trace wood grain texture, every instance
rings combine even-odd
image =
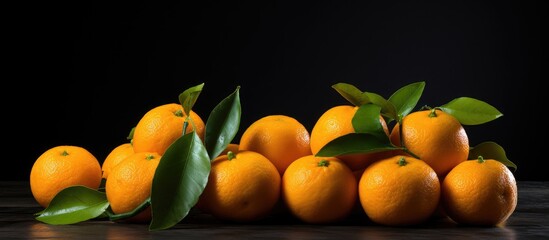
[[[249,239],[253,238],[270,239],[426,239],[547,239],[549,235],[549,182],[541,182],[526,181],[518,183],[519,198],[517,208],[503,227],[470,227],[457,225],[447,218],[433,219],[424,225],[412,227],[388,227],[376,225],[368,220],[360,211],[356,211],[345,220],[336,224],[324,225],[309,225],[300,222],[281,210],[261,221],[248,224],[241,224],[220,221],[206,214],[194,210],[182,221],[172,228],[165,230],[152,232],[148,231],[148,225],[138,224],[117,223],[104,220],[92,220],[72,225],[48,225],[35,220],[33,214],[43,209],[32,198],[28,182],[0,182],[0,239],[166,239]]]

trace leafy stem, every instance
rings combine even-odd
[[[402,120],[403,118],[400,114],[399,117],[398,122],[399,132],[399,136],[400,146],[402,147],[402,151],[403,151],[408,154],[415,158],[420,159],[420,157],[419,156],[415,154],[406,147],[404,143],[403,132],[403,122]]]
[[[398,122],[399,132],[399,136],[400,146],[403,146],[404,148],[404,142],[402,132],[403,132],[403,128],[402,125],[403,127],[402,121],[403,123],[402,119],[403,119],[402,115],[399,115]]]
[[[185,120],[183,126],[183,134],[182,132],[183,136],[186,132],[186,128],[188,127],[188,122],[189,121]]]
[[[408,149],[409,148],[403,147],[402,150],[406,153],[417,159],[420,159],[420,157],[415,154]]]
[[[183,131],[183,135],[187,133],[186,129],[187,129],[189,122],[190,122],[192,129],[192,131],[196,131],[196,127],[194,122],[192,118],[191,119],[190,115],[191,114],[187,115],[185,120],[184,122]]]

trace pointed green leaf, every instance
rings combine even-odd
[[[407,85],[399,89],[394,93],[390,96],[389,100],[394,106],[396,110],[397,115],[404,117],[408,114],[414,109],[418,102],[423,92],[425,86],[425,82],[421,81],[423,82],[418,82]]]
[[[399,149],[403,149],[393,145],[388,141],[381,140],[370,134],[366,133],[352,133],[345,135],[341,136],[331,141],[322,148],[316,155],[322,157],[328,157],[351,154],[376,152]]]
[[[187,89],[179,95],[179,101],[183,108],[186,115],[186,116],[190,116],[190,112],[192,108],[196,102],[203,88],[204,84],[205,83],[201,83],[201,84],[191,87]]]
[[[371,103],[367,96],[362,94],[362,91],[361,91],[353,85],[345,83],[338,83],[331,86],[342,96],[352,104],[355,106],[360,106],[367,103]]]
[[[149,228],[151,230],[160,230],[170,228],[186,217],[192,207],[196,204],[206,185],[210,170],[210,161],[206,150],[197,134],[193,131],[180,137],[167,149],[160,162],[156,170],[153,180],[151,195],[152,219]]]
[[[514,163],[507,158],[505,151],[500,145],[492,141],[487,141],[470,148],[468,159],[477,159],[479,155],[486,159],[493,159],[499,161],[508,167],[513,168],[516,172],[517,167]]]
[[[381,107],[377,105],[371,104],[365,104],[359,107],[359,108],[353,117],[352,122],[355,132],[360,133],[368,133],[372,135],[381,140],[388,142],[388,137],[384,130],[382,125],[380,121],[380,113]]]
[[[57,225],[73,224],[95,218],[102,215],[109,206],[105,193],[83,186],[78,185],[66,188],[59,192],[52,200],[48,207],[39,214],[36,218],[39,221],[50,224]]]
[[[476,125],[485,123],[496,119],[504,115],[501,112],[491,105],[483,101],[468,97],[461,97],[453,100],[448,103],[441,106],[440,109],[453,116],[459,120],[463,125]]]
[[[383,115],[384,116],[387,123],[398,118],[395,107],[393,104],[381,96],[375,93],[367,92],[363,92],[363,95],[367,96],[367,97],[372,103],[381,107],[381,115]]]
[[[212,160],[222,152],[234,138],[238,131],[241,117],[241,109],[239,93],[239,86],[231,95],[230,95],[221,101],[211,112],[206,122],[205,143],[208,154]]]

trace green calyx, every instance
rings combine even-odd
[[[429,117],[432,118],[433,117],[437,117],[437,116],[436,112],[437,108],[433,108],[431,109],[430,110]]]
[[[404,166],[408,164],[408,163],[405,159],[404,157],[401,157],[398,162],[397,162],[399,166]]]
[[[484,163],[485,161],[483,157],[484,156],[479,155],[477,159],[477,162],[480,163]]]
[[[228,160],[232,160],[232,159],[236,158],[236,154],[231,151],[228,151],[227,154]]]
[[[329,165],[329,161],[325,159],[323,159],[319,161],[317,165],[317,166],[322,167],[328,167]]]
[[[185,116],[182,109],[177,110],[174,114],[175,115],[178,117],[182,117]]]

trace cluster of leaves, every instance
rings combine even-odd
[[[115,221],[133,217],[144,209],[150,206],[153,214],[149,227],[151,231],[170,228],[185,218],[191,209],[195,205],[206,186],[212,161],[224,150],[237,134],[240,125],[241,109],[239,92],[240,86],[235,91],[218,103],[210,113],[206,122],[204,142],[198,137],[195,131],[185,133],[170,145],[163,156],[156,170],[153,180],[150,198],[132,211],[124,214],[114,214],[110,208],[104,188],[97,190],[88,188],[84,186],[71,186],[58,193],[47,208],[37,214],[36,219],[45,223],[58,225],[65,224],[72,224],[93,219],[106,219]],[[187,89],[179,95],[179,101],[188,116],[203,89],[204,83]],[[190,122],[190,117],[186,118],[184,129]]]
[[[367,153],[394,150],[402,150],[413,156],[417,156],[405,147],[392,144],[389,138],[385,133],[379,119],[380,114],[388,124],[395,122],[400,123],[405,116],[414,111],[419,100],[423,93],[425,86],[425,82],[415,82],[402,87],[397,90],[387,99],[378,94],[372,92],[362,91],[350,84],[344,83],[339,83],[332,86],[337,92],[352,104],[359,107],[352,120],[355,132],[336,138],[324,146],[316,155],[321,156],[335,156],[360,153]],[[445,104],[435,107],[453,116],[463,125],[478,125],[489,122],[504,115],[492,105],[478,99],[467,97],[458,97]],[[474,147],[470,147],[469,159],[476,159],[480,156],[497,160],[516,170],[517,166],[507,158],[504,150],[497,142],[490,141],[481,143]],[[431,107],[424,106],[419,110]]]

